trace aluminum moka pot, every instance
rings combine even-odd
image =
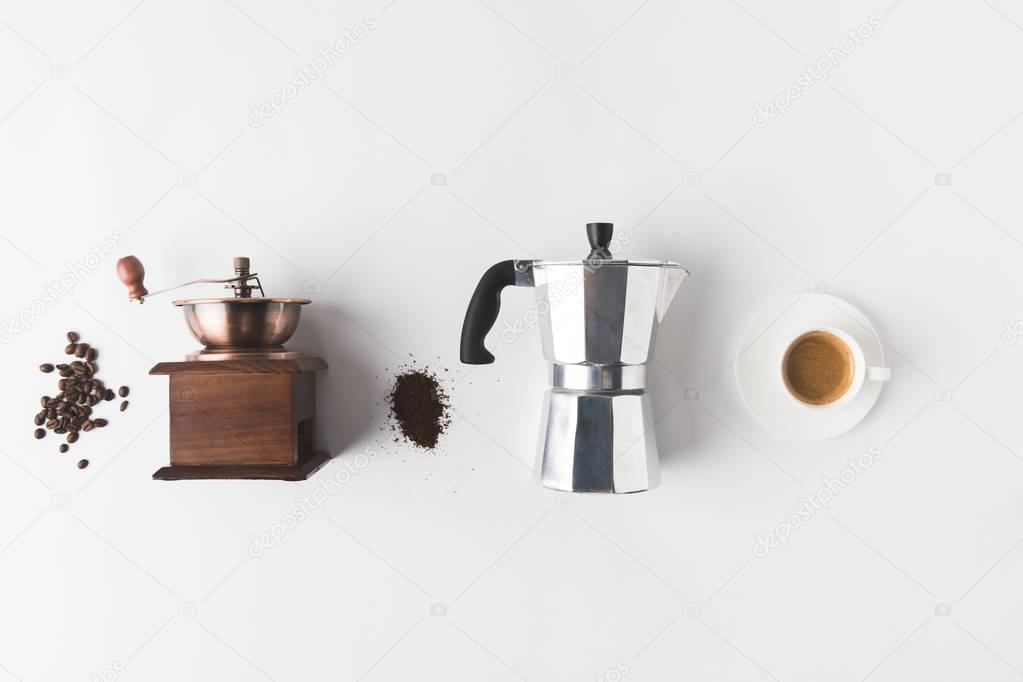
[[[507,260],[495,264],[483,275],[468,306],[461,333],[461,362],[468,364],[490,364],[495,359],[483,342],[499,316],[501,290],[510,285],[535,288],[544,356],[551,364],[551,386],[545,393],[535,468],[544,487],[571,492],[627,493],[644,491],[659,484],[659,466],[652,407],[646,389],[647,364],[652,356],[657,327],[688,272],[675,262],[614,260],[609,250],[613,231],[612,223],[591,223],[586,226],[591,253],[580,261]]]

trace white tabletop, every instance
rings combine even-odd
[[[751,679],[800,680],[1015,679],[1023,668],[1023,422],[1019,419],[1023,344],[1021,186],[1023,11],[1008,2],[722,3],[361,2],[353,3],[150,2],[22,4],[0,8],[0,239],[5,385],[1,392],[0,679],[277,680],[578,680]],[[509,290],[490,344],[497,363],[471,370],[458,364],[458,335],[469,295],[488,265],[509,258],[582,259],[587,221],[614,221],[622,257],[672,260],[691,270],[662,326],[650,372],[664,482],[656,491],[626,497],[562,496],[537,487],[531,471],[546,372],[528,290]],[[146,371],[196,349],[169,297],[129,307],[113,263],[128,253],[142,258],[151,289],[198,277],[229,277],[232,256],[249,256],[269,296],[310,297],[292,348],[323,357],[331,367],[319,380],[319,440],[336,458],[306,483],[149,480],[168,459],[167,379]],[[795,445],[770,434],[744,409],[731,376],[739,339],[759,311],[782,295],[824,290],[858,306],[876,326],[895,377],[862,424],[832,441]],[[53,382],[35,367],[58,358],[69,327],[100,349],[101,377],[131,386],[131,408],[60,456],[54,435],[35,442],[30,419]],[[415,360],[444,376],[457,415],[436,453],[393,442],[384,397],[396,367]],[[216,286],[190,289],[172,298],[224,295]]]

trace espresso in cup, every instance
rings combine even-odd
[[[785,353],[782,364],[782,375],[786,388],[797,400],[808,405],[823,406],[837,402],[850,391],[856,377],[856,357],[852,348],[841,337],[827,331],[815,330],[803,334],[792,341]]]

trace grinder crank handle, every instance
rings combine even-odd
[[[194,284],[205,283],[228,283],[254,280],[262,295],[262,289],[258,279],[258,273],[251,273],[224,279],[204,278],[199,278],[174,286],[151,292],[147,290],[143,284],[145,273],[145,268],[139,259],[132,255],[120,258],[117,262],[117,273],[120,280],[128,287],[129,301],[135,301],[144,302],[145,298],[153,296]]]
[[[462,363],[476,365],[492,363],[495,358],[486,348],[484,342],[487,335],[494,325],[498,317],[501,304],[501,291],[508,286],[533,286],[532,261],[505,260],[491,266],[481,278],[470,301],[465,315],[461,332],[460,351],[460,359]]]

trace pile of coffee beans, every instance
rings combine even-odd
[[[96,362],[99,355],[97,349],[82,341],[76,332],[70,330],[67,334],[67,345],[64,350],[65,354],[74,358],[68,362],[58,364],[44,363],[39,366],[40,371],[47,374],[57,372],[59,379],[57,385],[58,392],[54,396],[44,395],[40,398],[41,409],[34,417],[35,428],[34,435],[37,439],[45,438],[48,430],[65,437],[66,442],[59,445],[59,451],[66,454],[70,445],[78,441],[80,434],[107,426],[107,419],[94,417],[93,410],[101,402],[113,401],[118,394],[123,398],[129,394],[128,386],[121,386],[116,393],[96,377],[99,368]],[[79,469],[88,466],[88,461],[83,459],[78,462]],[[119,405],[122,412],[129,406],[126,400]]]

